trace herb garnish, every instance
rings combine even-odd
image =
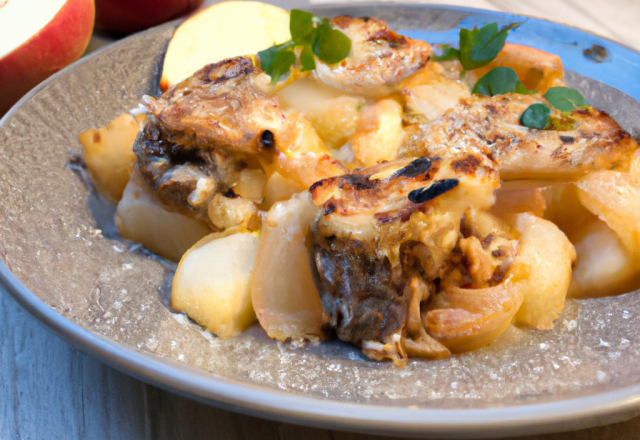
[[[347,57],[351,49],[351,41],[348,36],[332,26],[328,19],[321,18],[302,10],[293,9],[290,14],[290,32],[292,39],[282,44],[273,46],[258,53],[261,69],[271,77],[271,83],[276,84],[282,76],[287,74],[296,61],[296,48],[299,49],[299,55],[301,71],[307,71],[314,70],[316,66],[314,56],[325,63],[332,64],[338,63]]]
[[[550,122],[551,109],[543,103],[534,103],[527,108],[523,113],[520,119],[521,124],[528,127],[542,130],[549,126]]]
[[[569,112],[589,106],[589,102],[585,100],[581,93],[577,90],[565,87],[553,87],[548,89],[544,96],[551,105],[563,113],[565,117],[559,118],[554,118],[550,116],[552,112],[550,108],[544,103],[535,103],[529,106],[522,115],[520,119],[521,124],[530,128],[539,129],[553,129],[561,131],[575,129],[576,121],[566,116]],[[543,118],[543,113],[546,113],[546,123],[542,126]]]
[[[569,112],[589,105],[580,92],[574,89],[565,87],[552,87],[547,90],[544,96],[552,106],[563,112]]]
[[[472,90],[472,94],[479,94],[488,96],[492,96],[509,93],[515,93],[526,94],[537,93],[534,91],[528,91],[524,85],[520,81],[515,71],[509,67],[498,67],[493,69],[478,80]]]
[[[443,44],[436,46],[442,51],[441,55],[434,55],[430,58],[435,61],[441,61],[460,60],[460,51],[447,44]]]
[[[442,50],[442,54],[433,56],[432,59],[436,61],[446,61],[456,59],[460,60],[462,66],[465,71],[472,70],[482,67],[494,60],[503,48],[509,31],[517,27],[521,23],[514,23],[504,27],[499,30],[497,23],[493,22],[486,25],[479,29],[476,27],[471,30],[460,28],[460,34],[459,45],[460,49],[458,50],[449,45],[439,45],[438,47]]]
[[[510,30],[518,26],[520,23],[513,23],[498,30],[498,26],[495,22],[487,25],[479,29],[475,28],[471,30],[460,28],[460,62],[465,70],[473,70],[482,67],[486,65],[496,58],[499,53],[503,48],[507,37]]]

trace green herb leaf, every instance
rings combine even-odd
[[[313,51],[319,59],[329,64],[334,64],[339,62],[347,57],[351,49],[351,42],[350,38],[340,31],[334,28],[327,22],[326,22],[317,28],[317,35],[313,47]]]
[[[552,106],[563,112],[569,112],[591,104],[585,100],[581,93],[577,90],[565,87],[553,87],[548,89],[544,96]]]
[[[496,58],[503,47],[510,30],[518,26],[520,23],[514,23],[499,30],[496,22],[487,25],[479,29],[476,28],[472,30],[460,29],[460,60],[465,70],[473,70],[484,66]]]
[[[300,54],[300,60],[302,68],[301,71],[310,71],[315,69],[316,67],[313,50],[311,46],[309,45],[303,48]]]
[[[281,49],[276,55],[272,65],[272,73],[270,73],[271,79],[271,84],[274,85],[278,82],[281,76],[286,74],[290,71],[291,67],[296,61],[296,56],[293,50],[293,47],[287,47]]]
[[[519,80],[514,70],[508,67],[500,67],[493,69],[483,76],[475,85],[471,93],[492,96],[509,93],[515,93],[526,94],[533,93],[526,89]]]
[[[522,113],[520,120],[521,124],[528,127],[541,130],[546,128],[549,126],[550,122],[551,109],[544,103],[533,103]]]
[[[296,60],[296,53],[295,48],[300,48],[300,59],[301,71],[310,71],[316,68],[314,54],[321,60],[329,64],[334,64],[341,61],[348,56],[351,49],[351,41],[348,36],[333,27],[327,19],[321,18],[305,11],[295,9],[290,12],[290,31],[292,39],[285,43],[273,46],[258,53],[261,69],[270,76],[272,84],[276,84],[282,76],[288,73]]]
[[[460,52],[456,49],[449,45],[445,44],[443,45],[438,45],[442,52],[441,55],[433,55],[431,60],[438,61],[445,61],[456,60],[460,59]]]
[[[312,44],[316,37],[316,29],[314,25],[314,15],[308,12],[296,9],[292,9],[290,13],[290,32],[292,39],[296,45],[304,46]]]

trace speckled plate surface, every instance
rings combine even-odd
[[[138,378],[207,403],[258,416],[324,427],[382,434],[451,437],[491,437],[575,429],[616,421],[640,414],[640,294],[632,293],[618,297],[569,303],[554,330],[545,332],[510,330],[491,346],[441,361],[411,361],[405,369],[364,359],[356,348],[337,342],[299,348],[269,340],[258,325],[231,341],[222,341],[163,306],[174,269],[119,239],[112,226],[112,208],[99,200],[69,163],[82,149],[75,136],[84,130],[105,125],[117,115],[135,106],[143,93],[155,93],[164,52],[176,23],[171,23],[120,41],[64,70],[31,92],[0,123],[0,261],[0,280],[27,310],[70,342],[107,363]],[[456,41],[456,28],[493,21],[501,23],[524,22],[508,38],[562,55],[570,85],[581,90],[592,104],[611,113],[634,137],[640,135],[640,54],[593,35],[541,20],[478,10],[444,7],[375,6],[319,9],[319,15],[368,15],[386,20],[393,29],[433,42]],[[607,56],[598,64],[582,52],[595,44],[606,48]]]

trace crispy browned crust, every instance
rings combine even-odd
[[[216,147],[249,154],[262,152],[260,138],[265,131],[278,132],[282,129],[285,118],[278,105],[276,98],[264,92],[268,87],[268,78],[247,58],[239,57],[225,60],[205,66],[193,75],[170,89],[156,100],[150,97],[145,97],[147,106],[168,132],[172,134],[181,145],[197,147],[203,149]]]
[[[401,157],[450,157],[465,151],[487,151],[498,160],[501,179],[573,179],[589,172],[601,169],[611,169],[628,172],[632,153],[638,149],[638,144],[609,116],[604,112],[589,108],[573,111],[567,116],[578,123],[577,129],[564,131],[527,129],[520,124],[519,118],[528,106],[537,102],[548,103],[541,95],[506,94],[489,97],[477,95],[461,100],[459,105],[449,110],[440,119],[428,124],[417,124],[407,128],[406,140],[400,151]],[[553,115],[557,118],[566,118],[556,110]]]
[[[332,18],[331,23],[343,31],[352,41],[351,52],[345,60],[333,66],[318,62],[315,74],[322,80],[331,86],[355,93],[380,96],[389,93],[391,87],[407,76],[426,64],[432,52],[431,46],[426,42],[419,40],[414,40],[391,31],[384,22],[368,17],[355,18],[344,16]]]

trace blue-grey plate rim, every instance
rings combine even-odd
[[[640,414],[640,383],[597,394],[545,403],[481,409],[440,410],[348,403],[295,394],[222,377],[117,343],[85,329],[58,314],[22,284],[0,260],[0,281],[15,300],[34,317],[68,342],[112,367],[143,381],[213,406],[254,416],[317,427],[383,435],[401,435],[415,437],[465,438],[488,438],[567,431],[622,421]],[[545,28],[566,29],[570,32],[630,56],[632,65],[638,67],[634,73],[640,75],[640,53],[613,41],[564,25],[537,18],[472,8],[438,5],[401,5],[394,3],[394,7],[445,8],[475,15],[496,17],[502,23],[525,18],[527,23],[538,24]],[[100,55],[110,45],[95,52],[60,71],[36,87],[20,100],[0,121],[0,126],[24,103],[60,76]],[[640,92],[618,87],[640,101]],[[598,79],[591,68],[580,73]],[[420,31],[405,31],[411,37],[421,37]],[[439,41],[434,37],[429,40],[435,43],[452,41]],[[317,12],[330,7],[323,8],[313,7]],[[605,77],[601,81],[611,85]],[[547,46],[537,45],[542,51]],[[175,26],[177,22],[164,25]],[[374,3],[379,7],[385,3]]]

